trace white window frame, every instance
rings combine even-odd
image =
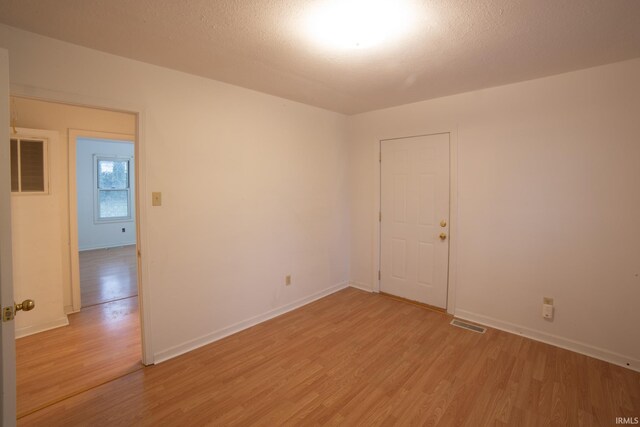
[[[94,213],[94,223],[97,224],[127,222],[132,220],[132,211],[131,207],[132,203],[131,190],[131,166],[133,162],[133,157],[125,156],[104,155],[94,154],[93,157],[93,173]],[[128,181],[126,189],[117,189],[113,191],[127,191],[127,216],[105,218],[100,218],[100,207],[99,192],[102,190],[110,190],[108,189],[100,189],[98,186],[98,161],[128,161],[127,176]]]
[[[17,150],[18,182],[18,191],[11,191],[12,196],[50,195],[49,186],[49,162],[48,147],[49,139],[41,136],[34,136],[18,131],[18,133],[10,135],[9,142],[11,145],[11,140],[17,140]],[[20,140],[41,141],[43,145],[43,180],[44,182],[43,191],[22,191],[21,160]]]

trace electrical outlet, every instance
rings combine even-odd
[[[291,286],[291,275],[287,275],[285,278],[285,285],[289,286],[290,284]]]
[[[553,320],[554,313],[553,298],[549,297],[543,297],[543,304],[542,317],[545,319],[550,321]]]

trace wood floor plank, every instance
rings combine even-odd
[[[640,409],[640,374],[623,368],[514,335],[491,329],[479,334],[450,326],[448,316],[381,296],[352,289],[346,289],[301,308],[161,364],[143,369],[43,409],[19,420],[20,425],[179,425],[470,425],[615,425],[614,416],[637,416]]]
[[[135,244],[119,247],[82,251],[79,254],[81,299],[83,308],[111,301],[137,296],[137,261]]]
[[[137,298],[127,299],[94,306],[69,316],[70,325],[22,338],[16,340],[17,405],[18,417],[69,396],[125,374],[141,368],[140,335]]]
[[[83,309],[78,313],[69,315],[70,325],[16,340],[17,360],[17,389],[18,417],[23,416],[38,409],[141,368],[140,335],[135,267],[136,259],[135,246],[81,252],[81,287],[83,298]]]

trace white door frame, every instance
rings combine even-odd
[[[10,162],[9,155],[9,133],[6,126],[9,121],[9,61],[8,50],[0,48],[0,123],[3,130],[0,134],[0,307],[7,307],[13,305],[12,260],[10,174],[9,168]],[[15,321],[4,322],[0,321],[0,343],[1,347],[0,368],[0,425],[9,427],[16,425],[16,392]]]
[[[145,128],[146,122],[146,113],[144,107],[116,100],[99,98],[78,94],[54,91],[43,88],[16,84],[10,84],[10,95],[20,97],[84,107],[102,109],[133,114],[136,116],[136,134],[134,139],[136,211],[136,235],[138,255],[138,288],[140,321],[142,348],[142,361],[144,365],[150,365],[154,363],[154,355],[152,343],[151,322],[151,291],[150,286],[146,286],[149,276],[148,261],[149,257],[147,228],[147,208],[144,196],[147,192]],[[75,192],[69,191],[70,199]],[[77,225],[76,227],[76,240],[77,238]],[[70,226],[70,232],[74,229]]]
[[[448,294],[446,312],[452,315],[455,313],[456,293],[457,250],[458,234],[458,182],[457,175],[458,149],[457,130],[444,130],[442,131],[429,131],[413,135],[378,139],[378,143],[374,145],[376,166],[374,168],[374,209],[373,216],[374,220],[373,239],[373,269],[372,273],[373,281],[373,292],[380,293],[380,278],[379,274],[381,263],[381,224],[380,220],[381,204],[381,152],[382,142],[448,133],[449,135],[450,165],[449,169],[450,177],[449,181],[450,185],[449,249],[448,282]]]
[[[78,218],[77,211],[77,158],[77,139],[82,137],[93,138],[126,143],[133,142],[135,151],[136,140],[134,135],[96,131],[75,129],[68,129],[68,174],[69,196],[69,226],[70,240],[69,244],[70,250],[72,300],[73,312],[78,312],[81,308],[81,298],[79,256]],[[134,202],[135,210],[137,213],[138,195],[134,190]],[[137,168],[135,156],[134,157],[134,176],[137,172]],[[138,217],[137,214],[135,219],[137,231],[138,226],[137,221]],[[135,182],[134,188],[137,188],[137,178]]]

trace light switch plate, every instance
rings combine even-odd
[[[152,206],[161,206],[162,202],[162,197],[161,192],[152,192]]]

